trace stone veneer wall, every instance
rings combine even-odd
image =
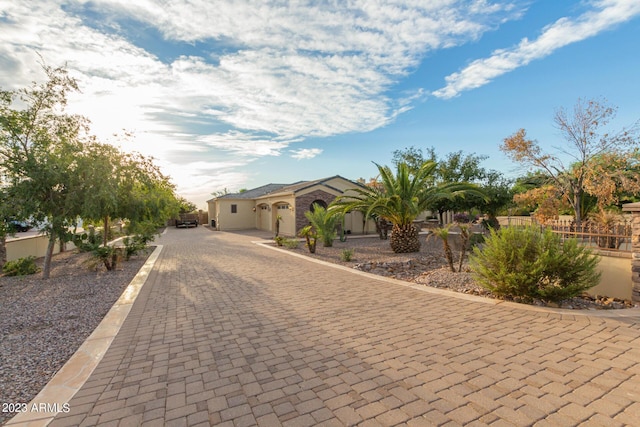
[[[632,289],[632,300],[637,302],[640,301],[640,203],[637,202],[623,205],[623,211],[630,212],[632,213],[632,252],[631,271],[633,288]]]
[[[309,223],[305,216],[305,212],[309,211],[313,201],[318,200],[322,200],[328,205],[337,197],[322,190],[315,190],[315,191],[305,194],[296,198],[295,214],[296,218],[296,232]]]
[[[633,286],[632,293],[632,300],[638,302],[640,301],[640,211],[633,211],[632,216],[632,259],[631,263],[632,271],[632,282]]]

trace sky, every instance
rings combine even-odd
[[[257,187],[269,183],[289,183],[338,175],[352,180],[376,177],[376,163],[389,166],[395,150],[433,147],[440,157],[458,151],[487,157],[482,165],[514,178],[527,172],[498,149],[503,140],[522,128],[547,151],[562,149],[563,140],[552,119],[559,107],[570,111],[579,99],[599,99],[619,109],[611,125],[620,130],[640,119],[640,0],[323,0],[315,1],[293,0],[0,0],[0,88],[15,89],[45,78],[39,62],[66,67],[78,81],[81,92],[72,94],[66,111],[90,118],[92,132],[102,141],[150,156],[175,185],[179,194],[204,209],[213,192]]]

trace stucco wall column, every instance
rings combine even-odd
[[[631,212],[632,216],[632,259],[631,263],[632,285],[633,286],[632,293],[632,300],[636,302],[640,302],[640,203],[631,203],[623,205],[623,211]]]

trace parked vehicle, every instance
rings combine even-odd
[[[21,232],[25,232],[31,229],[32,227],[27,221],[10,220],[9,223],[10,228],[14,231]]]
[[[180,214],[178,219],[176,219],[176,228],[185,227],[183,228],[193,227],[197,227],[199,222],[198,218],[198,214],[192,214],[186,213],[184,214]]]

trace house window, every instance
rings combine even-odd
[[[261,205],[261,210],[266,210],[269,208],[265,205],[263,205],[262,207]]]
[[[231,213],[237,213],[237,205],[235,204],[231,204]]]
[[[277,206],[278,210],[282,210],[289,209],[289,204],[281,204]]]

